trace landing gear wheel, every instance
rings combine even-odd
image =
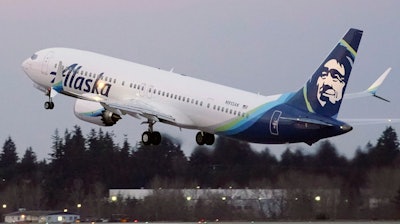
[[[204,145],[205,143],[205,137],[203,132],[199,132],[197,133],[195,139],[196,137],[196,143],[199,145]]]
[[[50,101],[46,101],[48,102],[45,102],[44,107],[46,109],[50,109],[50,110],[54,108],[54,103]]]
[[[212,134],[204,132],[198,132],[196,135],[196,142],[198,145],[202,145],[206,144],[207,145],[211,145],[213,144],[215,140],[215,136]]]
[[[161,134],[158,132],[153,132],[147,131],[142,134],[142,141],[144,145],[159,145],[161,142],[161,138],[162,140]]]
[[[153,132],[151,138],[151,143],[154,145],[159,145],[161,142],[162,137],[161,136],[160,132]]]
[[[215,138],[214,134],[206,133],[205,134],[205,138],[206,136],[205,143],[205,144],[209,145],[213,145],[215,140]]]
[[[151,143],[151,132],[146,131],[146,133],[145,131],[142,135],[142,143],[145,145],[150,145]]]

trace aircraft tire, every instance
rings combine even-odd
[[[214,134],[207,133],[203,133],[206,135],[204,135],[205,139],[205,144],[208,145],[213,145],[215,141],[215,137]]]
[[[54,108],[54,103],[49,101],[48,101],[46,103],[45,101],[44,108],[46,109],[50,109],[50,110]]]
[[[142,137],[142,143],[145,145],[150,145],[151,143],[151,138],[152,134],[151,136],[152,133],[147,131],[145,132],[143,132]]]
[[[155,132],[151,133],[151,143],[154,145],[159,145],[161,142],[162,138],[160,132]]]
[[[200,132],[199,131],[196,135],[196,143],[199,145],[204,145],[205,143],[205,137],[204,133]]]

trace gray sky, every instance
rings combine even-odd
[[[168,70],[172,68],[176,72],[234,87],[267,95],[287,92],[299,89],[307,80],[346,31],[352,27],[362,29],[364,33],[350,80],[347,92],[356,92],[366,88],[388,67],[393,67],[392,72],[380,90],[380,95],[392,99],[391,104],[371,98],[356,99],[344,101],[338,117],[349,118],[400,118],[399,86],[400,16],[398,12],[400,1],[325,1],[297,0],[289,1],[275,0],[247,1],[222,0],[122,1],[82,1],[72,0],[64,1],[42,0],[34,1],[0,0],[1,54],[0,68],[1,72],[0,90],[1,116],[0,141],[1,147],[8,136],[13,137],[20,155],[31,145],[39,158],[47,158],[51,150],[51,137],[57,128],[61,133],[77,124],[83,128],[84,133],[97,126],[78,120],[73,113],[74,99],[63,96],[56,96],[54,111],[45,111],[42,106],[46,98],[42,93],[33,88],[30,79],[23,73],[20,64],[35,51],[50,47],[68,47],[88,50]],[[358,146],[364,147],[368,141],[375,143],[387,125],[356,126],[351,133],[330,139],[343,154],[352,157]],[[116,125],[102,130],[113,131],[121,142],[125,133],[132,145],[140,139],[141,134],[147,127],[134,118],[126,117]],[[185,153],[189,156],[194,146],[195,131],[182,130],[158,123],[154,128],[182,140]],[[289,145],[252,145],[257,149],[268,147],[279,156],[286,147],[315,150],[315,146],[309,147],[304,144]],[[400,125],[392,125],[399,132]]]

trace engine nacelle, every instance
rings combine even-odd
[[[75,103],[74,112],[75,116],[84,121],[88,122],[102,126],[110,126],[114,125],[117,121],[121,119],[121,116],[110,111],[104,108],[100,103],[78,99]]]

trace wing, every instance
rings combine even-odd
[[[115,101],[106,101],[100,102],[103,107],[115,113],[120,114],[129,114],[135,117],[139,117],[140,116],[148,119],[154,121],[167,121],[171,123],[175,123],[175,118],[171,115],[163,112],[161,108],[154,105],[149,104],[141,100],[137,99],[130,99],[132,100],[127,100],[119,102]]]
[[[344,99],[350,99],[364,97],[369,96],[373,96],[379,99],[383,100],[387,102],[391,102],[390,101],[384,98],[377,95],[376,94],[376,93],[378,89],[381,85],[391,70],[391,68],[388,68],[372,85],[365,90],[361,92],[345,94],[344,97]]]

